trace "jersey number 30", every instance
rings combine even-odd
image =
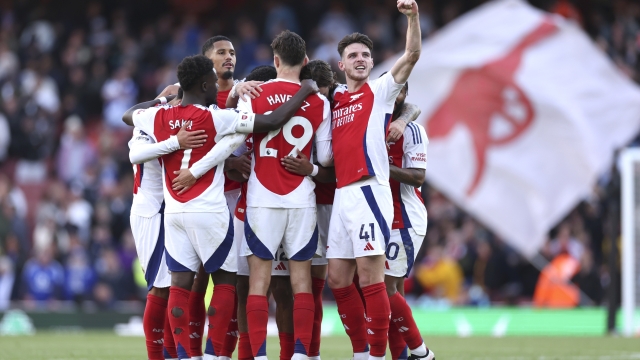
[[[311,140],[313,136],[313,126],[309,120],[300,116],[294,116],[280,129],[271,131],[261,140],[259,147],[259,152],[261,157],[278,157],[278,150],[276,149],[267,147],[269,141],[276,137],[282,129],[283,134],[282,134],[286,142],[294,146],[294,147],[288,155],[291,156],[297,156],[296,149],[302,150]],[[295,137],[292,132],[295,125],[301,125],[304,131],[301,137]]]

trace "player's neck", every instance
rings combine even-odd
[[[225,91],[229,90],[233,87],[234,83],[234,78],[226,79],[219,78],[217,82],[218,86],[218,91]]]
[[[347,77],[346,79],[348,92],[352,93],[360,91],[361,88],[368,82],[369,78],[367,77],[366,79],[362,80],[354,80]]]
[[[278,69],[277,76],[278,79],[281,79],[297,83],[300,83],[300,68],[286,68],[282,69]]]
[[[205,97],[200,97],[189,94],[185,92],[183,95],[183,98],[181,102],[181,106],[194,105],[199,105],[206,106],[206,102],[204,98]]]

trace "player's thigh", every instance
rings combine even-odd
[[[244,225],[246,247],[244,244],[241,255],[247,256],[252,254],[262,259],[269,260],[273,260],[280,245],[284,237],[287,224],[287,216],[286,209],[265,208],[255,207],[247,207],[245,215],[245,227]]]
[[[390,229],[393,216],[393,204],[389,187],[382,186],[373,181],[369,180],[364,182],[362,186],[351,185],[343,189],[341,202],[340,217],[348,233],[353,246],[353,251],[355,258],[368,256],[384,255],[386,242],[390,239]]]
[[[242,256],[241,254],[244,241],[244,222],[234,216],[233,223],[234,221],[234,242],[236,246],[237,270],[237,275],[245,276],[249,276],[249,268],[246,256]]]
[[[334,258],[341,259],[354,259],[353,246],[349,238],[349,234],[340,216],[341,210],[342,189],[337,189],[335,193],[334,204],[332,208],[327,238],[326,257],[328,259]]]
[[[191,242],[203,264],[204,268],[207,273],[212,273],[220,269],[223,264],[227,259],[229,254],[233,247],[233,224],[230,214],[226,210],[222,212],[208,213],[189,213],[185,220],[185,227]]]
[[[165,242],[164,215],[160,213],[148,218],[135,215],[131,215],[130,221],[135,244],[141,266],[145,275],[145,279],[149,290],[153,287],[162,288],[170,287],[171,281],[170,273],[166,263],[165,254]]]
[[[316,207],[309,207],[307,208],[301,208],[287,209],[287,226],[285,232],[284,238],[282,243],[286,254],[290,260],[301,261],[309,260],[314,257],[318,248],[318,234],[316,216],[317,218]]]
[[[173,272],[197,272],[201,262],[200,258],[190,239],[184,224],[185,215],[190,215],[183,213],[170,213],[164,215],[165,235],[166,261],[169,270]]]

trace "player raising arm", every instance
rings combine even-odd
[[[391,311],[384,281],[385,245],[389,240],[393,216],[393,203],[389,182],[389,166],[386,145],[386,132],[396,98],[410,74],[420,55],[421,41],[417,4],[411,0],[399,0],[397,4],[398,10],[409,18],[405,54],[396,62],[391,71],[378,79],[370,81],[369,76],[374,63],[371,54],[373,43],[366,35],[356,33],[346,36],[339,42],[338,51],[341,57],[339,67],[346,74],[347,86],[338,89],[335,95],[332,122],[333,150],[337,184],[329,231],[327,256],[329,260],[328,283],[335,297],[341,319],[352,344],[355,359],[383,359],[385,352]],[[367,309],[365,322],[365,311],[353,281],[356,265]]]

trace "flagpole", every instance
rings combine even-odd
[[[616,318],[618,306],[619,286],[619,276],[617,267],[618,253],[617,241],[618,237],[618,225],[620,222],[619,216],[620,206],[619,202],[620,198],[620,175],[614,160],[611,172],[611,178],[606,189],[608,225],[609,253],[608,264],[610,280],[608,294],[607,333],[610,335],[617,335],[616,324]]]

